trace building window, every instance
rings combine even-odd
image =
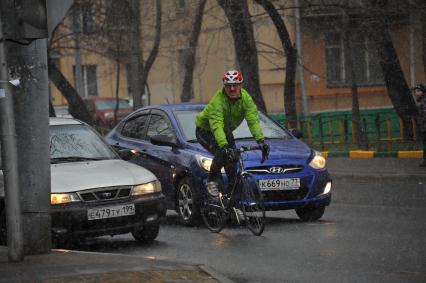
[[[98,96],[97,81],[97,65],[83,65],[81,66],[82,76],[82,89],[83,93],[79,95],[83,96],[81,97],[94,96]],[[76,69],[74,65],[73,67],[74,81],[74,85],[77,86],[77,82]]]
[[[184,15],[187,9],[187,0],[176,0],[176,15]]]
[[[82,31],[83,34],[88,35],[94,34],[96,32],[95,13],[96,13],[94,4],[89,3],[81,7]]]
[[[356,81],[359,86],[378,85],[384,83],[383,75],[379,61],[379,57],[373,42],[368,37],[365,33],[358,32],[350,35],[349,41],[355,58],[354,63]],[[327,85],[331,87],[347,87],[350,79],[347,64],[349,53],[345,49],[342,33],[340,32],[330,32],[325,34],[325,47]]]

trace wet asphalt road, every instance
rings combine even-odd
[[[205,264],[236,282],[426,282],[426,180],[408,179],[375,179],[335,178],[332,204],[328,207],[322,220],[314,223],[301,223],[293,211],[267,212],[268,221],[264,234],[260,237],[253,236],[247,229],[236,226],[226,228],[219,234],[213,234],[203,227],[183,227],[178,224],[174,213],[170,214],[161,228],[159,236],[153,244],[146,246],[137,246],[129,234],[112,238],[104,237],[86,241],[72,248],[80,250],[129,254],[193,264]]]

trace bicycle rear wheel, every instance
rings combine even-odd
[[[241,208],[248,228],[254,235],[259,236],[263,233],[265,226],[265,220],[266,222],[265,213],[265,209],[263,201],[263,197],[257,185],[250,185],[245,182],[244,183],[241,201]]]
[[[227,219],[227,215],[223,209],[220,205],[218,200],[212,197],[208,197],[204,202],[201,208],[201,213],[203,221],[207,227],[211,232],[218,233],[224,228]]]

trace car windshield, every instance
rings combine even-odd
[[[99,100],[95,102],[96,104],[96,109],[99,110],[110,110],[115,109],[116,105],[116,100]],[[126,109],[131,108],[130,104],[125,100],[119,100],[119,109]]]
[[[174,114],[179,124],[182,133],[186,140],[187,141],[196,141],[195,130],[196,127],[195,122],[195,117],[200,112],[196,111],[175,111]],[[289,134],[263,113],[259,112],[259,116],[262,130],[264,134],[265,138],[269,139],[284,138],[288,138]],[[235,139],[243,139],[252,138],[251,133],[245,120],[243,120],[242,124],[233,132]]]
[[[89,160],[115,159],[119,157],[115,154],[96,133],[87,126],[83,125],[56,125],[54,126],[50,126],[49,130],[50,136],[50,151],[51,163],[66,162]]]

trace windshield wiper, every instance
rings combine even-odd
[[[189,139],[191,140],[187,140],[187,142],[192,143],[198,143],[198,140],[196,139]]]
[[[51,163],[71,162],[84,161],[88,161],[103,160],[107,158],[97,158],[91,157],[73,156],[69,156],[67,157],[61,157],[51,158]]]

